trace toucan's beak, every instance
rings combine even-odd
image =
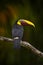
[[[18,22],[19,25],[30,25],[34,27],[35,27],[34,23],[30,21],[24,19],[20,19]]]

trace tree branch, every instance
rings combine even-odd
[[[28,48],[30,48],[32,52],[36,55],[41,56],[39,57],[43,57],[43,52],[40,51],[33,46],[29,43],[25,41],[22,41],[20,42],[21,46]],[[0,40],[3,41],[8,41],[13,42],[14,39],[9,38],[0,36]]]

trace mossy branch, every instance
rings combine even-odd
[[[30,48],[32,52],[36,55],[41,56],[39,57],[43,57],[43,52],[42,52],[34,47],[34,46],[29,43],[25,41],[22,41],[20,42],[21,46],[25,47],[29,49]],[[1,42],[2,41],[6,41],[13,42],[14,39],[9,38],[1,36],[0,37]]]

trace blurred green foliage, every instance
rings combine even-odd
[[[15,22],[20,18],[26,19],[32,21],[35,25],[35,30],[33,27],[29,26],[24,26],[24,33],[22,41],[23,40],[24,40],[28,42],[29,42],[38,49],[42,51],[43,51],[43,0],[13,0],[15,1],[11,0],[1,0],[0,3],[0,36],[12,37],[12,27]],[[14,63],[14,54],[13,43],[4,41],[0,41],[0,65],[13,65]],[[21,47],[21,65],[43,65],[43,58],[40,58],[32,53],[30,49],[27,49],[23,47]]]

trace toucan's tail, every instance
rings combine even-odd
[[[20,39],[14,39],[14,48],[16,49],[20,49]]]
[[[14,42],[14,64],[16,65],[20,65],[20,40],[19,39],[15,39]]]

